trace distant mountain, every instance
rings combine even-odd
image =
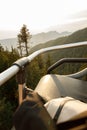
[[[71,33],[66,31],[66,32],[59,33],[55,31],[51,31],[46,33],[43,32],[32,36],[31,41],[30,41],[33,47],[33,45],[36,45],[40,43],[44,43],[51,40],[64,36],[72,34]]]
[[[80,30],[75,32],[72,34],[68,36],[57,38],[59,39],[52,40],[43,44],[40,44],[31,48],[30,53],[30,54],[40,49],[52,46],[67,44],[74,43],[78,42],[87,41],[87,28]],[[55,51],[50,52],[40,55],[42,56],[42,60],[43,58],[45,62],[46,61],[49,55],[49,58],[51,65],[60,59],[64,58],[68,58],[72,57],[72,58],[76,57],[85,58],[87,57],[87,47],[85,46],[81,46],[83,47],[72,48],[66,49],[62,49]],[[78,72],[79,70],[83,70],[81,69],[87,67],[87,64],[83,64],[85,65],[78,63],[80,64],[76,63],[70,64],[68,63],[66,63],[64,64],[59,67],[55,69],[55,72],[59,74],[70,74]],[[87,78],[86,79],[87,81]]]
[[[48,41],[58,38],[64,36],[71,34],[71,33],[66,31],[66,32],[59,33],[55,31],[49,31],[51,32],[43,33],[45,32],[34,35],[32,35],[32,37],[30,41],[30,46],[32,47],[38,44],[47,42]],[[16,48],[17,48],[17,43],[18,45],[17,38],[10,38],[8,39],[4,39],[0,40],[0,43],[4,48],[5,49],[11,50],[11,47]]]
[[[11,50],[11,47],[16,48],[17,48],[17,43],[18,45],[17,40],[17,38],[8,38],[10,39],[6,39],[0,40],[0,43],[4,48],[5,49]]]
[[[79,30],[75,32],[68,36],[64,36],[56,39],[54,40],[49,41],[43,44],[38,44],[40,45],[34,46],[32,49],[31,47],[30,53],[31,53],[39,49],[41,49],[47,47],[59,45],[71,43],[85,41],[87,41],[87,28],[86,28]]]

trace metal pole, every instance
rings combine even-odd
[[[12,66],[0,74],[0,87],[2,85],[12,77],[16,74],[18,73],[19,69],[19,67],[17,66]]]
[[[49,73],[56,68],[57,67],[58,67],[64,63],[87,63],[87,58],[63,58],[59,60],[48,68],[47,73],[47,74],[51,74]]]
[[[18,88],[19,98],[19,106],[22,102],[24,97],[24,92],[23,92],[26,86],[25,80],[26,76],[25,75],[25,71],[26,67],[24,67],[21,69],[20,70],[17,74],[16,76],[16,80],[18,84]]]
[[[38,56],[40,54],[41,54],[52,51],[57,50],[65,49],[78,47],[85,46],[87,46],[87,41],[84,42],[72,43],[61,45],[49,47],[41,49],[35,52],[29,56],[27,57],[30,63],[36,56]]]

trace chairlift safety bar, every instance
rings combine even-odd
[[[5,72],[0,73],[0,87],[2,85],[11,78],[18,73],[20,69],[25,67],[27,65],[36,57],[41,54],[51,51],[65,49],[69,48],[73,48],[83,46],[87,46],[87,41],[85,41],[83,42],[73,43],[61,45],[49,47],[41,49],[37,51],[26,57],[24,57],[18,60],[14,63],[13,64],[11,67],[4,71]]]

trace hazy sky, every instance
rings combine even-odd
[[[87,17],[87,15],[83,12],[87,11],[87,0],[0,0],[0,31],[3,30],[20,30],[23,24],[26,24],[30,31],[30,32],[35,33],[40,31],[44,31],[45,29],[51,27],[49,26],[54,26],[56,25],[65,23],[71,21],[86,19]]]

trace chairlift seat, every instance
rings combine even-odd
[[[66,76],[59,75],[53,74],[50,74],[43,76],[40,80],[38,84],[35,89],[36,92],[38,92],[38,94],[46,100],[48,101],[52,99],[61,97],[65,97],[67,96],[72,97],[76,99],[80,100],[86,103],[87,103],[87,81],[83,81],[83,80],[76,79]]]

